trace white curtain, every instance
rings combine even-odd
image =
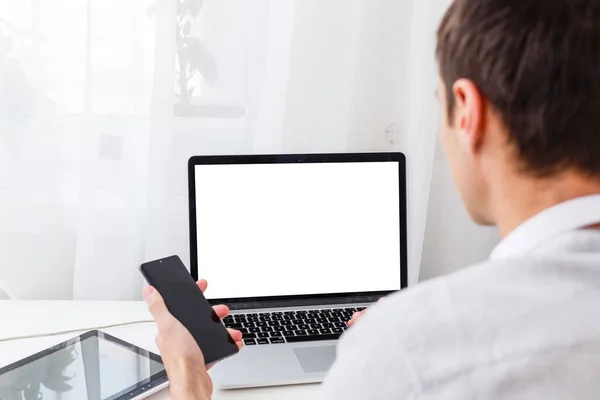
[[[404,151],[408,158],[409,259],[411,284],[418,279],[439,110],[434,97],[437,76],[433,52],[435,28],[448,1],[347,0],[0,0],[0,287],[17,299],[139,299],[142,281],[137,268],[142,261],[178,253],[187,264],[189,259],[186,161],[191,155],[210,154],[376,151]]]

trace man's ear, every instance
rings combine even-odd
[[[454,121],[454,125],[458,132],[460,141],[472,152],[477,152],[481,146],[484,139],[484,126],[485,122],[484,113],[484,99],[478,87],[471,81],[467,79],[459,79],[453,84],[452,88],[455,100]]]

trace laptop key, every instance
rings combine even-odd
[[[267,326],[267,323],[264,321],[258,321],[260,322],[256,322],[256,326],[259,327],[263,327]]]
[[[325,328],[332,328],[334,327],[333,323],[324,323],[323,326]]]
[[[343,329],[341,328],[335,327],[337,328],[332,328],[332,332],[334,333],[338,333],[339,334],[343,333]]]
[[[292,343],[312,341],[333,340],[339,339],[340,335],[338,334],[321,334],[323,335],[307,336],[301,336],[287,337],[285,338],[288,343]]]
[[[255,339],[244,339],[244,344],[247,345],[256,345],[256,343]]]
[[[316,323],[316,318],[318,317],[313,317],[315,318],[307,318],[304,322],[307,324],[312,324]]]
[[[307,331],[308,335],[319,335],[319,330],[317,329],[310,329]]]
[[[254,328],[248,328],[248,331],[251,333],[257,333],[261,331],[260,328],[256,327]]]
[[[258,338],[266,338],[270,337],[269,333],[267,332],[261,332],[256,334]]]
[[[324,323],[328,322],[327,318],[321,317],[319,319],[318,317],[316,321],[319,323]]]
[[[232,324],[227,324],[225,325],[229,328],[235,329],[239,329],[243,328],[242,324],[236,323],[230,323]]]
[[[267,327],[263,327],[261,328],[262,332],[272,332],[273,330],[273,328],[268,326]]]
[[[283,335],[286,336],[294,336],[294,331],[290,331],[292,330],[283,332]]]
[[[298,325],[298,328],[301,330],[305,330],[310,328],[309,325],[305,324],[302,324]]]
[[[296,327],[292,325],[287,326],[285,327],[285,331],[291,331],[296,330]]]
[[[285,343],[284,339],[282,338],[274,337],[269,339],[272,344]]]
[[[258,337],[256,335],[258,334],[252,333],[246,333],[244,334],[243,335],[243,339],[250,339]]]
[[[246,328],[242,328],[238,330],[243,334],[248,333],[249,333],[248,329]]]
[[[277,326],[272,329],[275,331],[280,332],[285,331],[285,327],[283,326]]]
[[[330,334],[332,333],[331,330],[332,329],[326,328],[322,328],[324,329],[320,329],[321,334]]]
[[[282,332],[276,331],[274,332],[270,332],[270,337],[280,337],[282,336]]]
[[[269,339],[263,338],[259,339],[257,340],[259,341],[257,341],[259,345],[269,344]]]

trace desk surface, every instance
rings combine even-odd
[[[97,302],[75,301],[28,301],[0,300],[0,339],[11,337],[63,331],[76,329],[82,332],[95,327],[139,320],[147,320],[152,319],[144,302]],[[318,390],[318,385],[300,385],[279,387],[229,391],[220,391],[216,389],[213,395],[213,400],[228,399],[266,399],[290,400],[315,398]],[[78,332],[62,335],[5,342],[0,342],[0,367],[4,366],[39,351],[78,335]],[[108,333],[146,349],[158,353],[154,340],[156,333],[156,326],[152,323],[104,329]],[[151,397],[156,400],[169,398],[168,393],[164,391]]]

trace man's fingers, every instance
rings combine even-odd
[[[225,318],[229,313],[229,308],[225,305],[217,305],[212,307],[218,317],[221,319]]]
[[[206,280],[202,279],[200,279],[197,283],[198,286],[204,294],[205,290],[206,291],[208,284]]]
[[[161,338],[160,334],[157,334],[155,338],[155,342],[160,351],[161,347],[162,349],[162,336]]]
[[[227,330],[234,341],[241,341],[242,339],[243,334],[238,330],[227,328]]]
[[[227,330],[232,338],[236,343],[239,349],[241,349],[243,345],[242,340],[242,334],[240,331],[229,328],[227,328]]]
[[[352,317],[348,322],[347,325],[350,326],[351,326],[356,323],[357,320],[363,315],[364,311],[363,309],[363,311],[355,312]]]

